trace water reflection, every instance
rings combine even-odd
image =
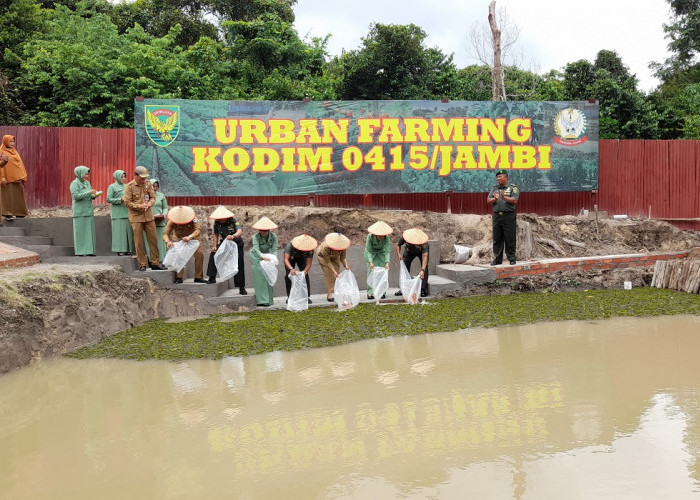
[[[700,316],[557,323],[383,339],[324,349],[185,363],[53,360],[0,377],[0,498],[202,498],[563,498],[602,498],[700,498],[700,363]]]

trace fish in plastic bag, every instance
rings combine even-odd
[[[181,240],[173,243],[173,247],[169,249],[165,259],[163,259],[162,265],[173,268],[179,273],[185,266],[189,260],[200,246],[200,240],[193,239],[186,242]]]
[[[278,275],[278,267],[279,262],[277,256],[272,254],[261,254],[261,258],[267,258],[270,260],[261,260],[260,263],[264,277],[269,285],[272,286],[276,283]]]
[[[221,280],[227,280],[238,274],[238,245],[233,241],[225,238],[220,244],[214,256],[214,260],[218,274]]]
[[[360,301],[360,294],[356,279],[352,271],[347,270],[343,270],[338,276],[335,283],[334,292],[334,297],[338,307],[340,310],[344,310],[356,307]]]

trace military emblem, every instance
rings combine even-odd
[[[145,105],[144,114],[145,112],[145,126],[147,134],[150,140],[160,147],[165,147],[172,143],[179,134],[180,124],[180,111],[179,106],[167,106]]]
[[[586,142],[587,136],[585,135],[587,127],[587,120],[585,115],[579,110],[572,108],[568,108],[561,111],[555,116],[553,125],[555,133],[558,137],[554,137],[555,142],[562,145],[569,146],[574,146]]]

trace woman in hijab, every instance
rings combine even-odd
[[[134,249],[133,234],[131,226],[128,219],[128,209],[122,202],[126,178],[126,173],[122,170],[116,170],[113,174],[115,182],[110,185],[107,191],[107,202],[111,204],[111,237],[112,245],[111,250],[120,256],[133,254]]]
[[[167,253],[167,246],[163,240],[163,236],[167,222],[166,218],[168,211],[168,206],[166,196],[159,190],[159,181],[152,177],[149,181],[155,193],[155,203],[152,207],[156,229],[156,238],[158,245],[160,260],[162,261],[165,257]],[[148,260],[150,263],[150,251],[147,238],[144,238],[144,242],[147,254]]]
[[[89,181],[90,169],[85,166],[79,166],[74,169],[75,178],[70,185],[70,190],[72,198],[72,209],[74,240],[74,253],[78,256],[94,256],[96,253],[96,241],[94,215],[94,210],[92,201],[98,194],[97,190],[93,189]]]
[[[25,201],[24,190],[24,185],[27,179],[27,175],[25,167],[19,154],[15,148],[16,144],[14,136],[10,135],[5,135],[0,146],[0,156],[6,157],[7,161],[2,169],[2,178],[0,178],[0,183],[2,210],[2,215],[6,218],[11,219],[15,217],[25,217],[29,215]]]
[[[385,267],[388,272],[391,253],[391,243],[388,237],[393,231],[389,225],[382,221],[377,221],[368,228],[369,233],[367,236],[364,257],[367,264],[367,276],[369,282],[369,275],[375,266]],[[367,286],[367,295],[368,299],[374,299],[373,291],[369,284]]]
[[[324,281],[327,292],[327,301],[331,302],[335,299],[333,297],[335,282],[339,274],[341,266],[348,270],[350,270],[346,257],[346,250],[350,245],[350,240],[345,236],[340,233],[329,233],[318,247],[317,258],[324,275]]]
[[[252,242],[252,248],[249,254],[252,266],[252,271],[254,283],[256,304],[259,306],[269,306],[273,304],[273,287],[269,285],[264,276],[260,262],[269,259],[262,257],[262,254],[272,254],[276,255],[278,247],[278,237],[271,231],[279,227],[267,217],[263,217],[251,227],[259,232],[254,235]]]

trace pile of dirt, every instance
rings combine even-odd
[[[454,256],[454,243],[473,248],[473,255],[468,264],[487,264],[491,259],[491,215],[451,214],[415,211],[272,206],[229,207],[243,225],[246,251],[250,249],[250,240],[254,232],[250,227],[262,216],[267,216],[280,226],[276,232],[282,246],[299,234],[306,233],[320,240],[329,232],[341,232],[348,236],[354,245],[364,245],[368,227],[377,220],[383,220],[395,229],[391,239],[396,240],[401,232],[412,227],[420,227],[433,239],[441,241],[440,262],[450,262]],[[700,246],[700,232],[680,230],[666,222],[653,219],[632,218],[618,219],[603,217],[596,218],[591,214],[584,216],[543,216],[532,214],[518,214],[518,260],[676,251]],[[31,217],[71,217],[70,208],[56,207],[31,211]],[[193,206],[199,220],[204,221],[210,234],[212,225],[207,216],[217,207],[207,206]],[[96,215],[109,215],[109,206],[98,206],[95,211]],[[203,243],[205,248],[209,246],[208,237]]]

